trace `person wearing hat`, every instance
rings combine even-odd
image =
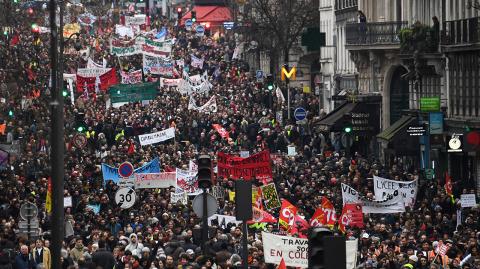
[[[137,234],[133,233],[129,236],[130,242],[126,247],[125,250],[127,250],[131,251],[132,255],[135,255],[141,258],[142,252],[143,247],[144,247],[142,243],[138,242]]]

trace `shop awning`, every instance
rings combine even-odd
[[[396,136],[401,131],[406,129],[412,122],[416,120],[416,118],[412,116],[402,116],[402,118],[401,118],[394,123],[379,134],[377,136],[378,139],[383,140],[388,142],[392,140],[392,138]]]
[[[196,12],[196,18],[197,22],[202,23],[209,23],[213,25],[217,25],[227,21],[232,21],[232,13],[228,7],[220,6],[196,6],[193,8]],[[181,24],[184,25],[185,21],[191,18],[191,10],[183,16],[181,20]]]
[[[339,131],[331,128],[344,117],[344,115],[349,113],[353,111],[354,110],[358,103],[354,103],[346,102],[338,107],[321,119],[315,123],[314,124],[319,131]]]

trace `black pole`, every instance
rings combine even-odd
[[[247,221],[244,220],[242,226],[242,260],[243,258],[242,267],[244,269],[248,269],[248,245],[247,238],[248,234],[247,225]]]
[[[202,246],[203,254],[207,256],[207,252],[206,243],[208,240],[208,215],[207,217],[208,212],[207,208],[207,188],[203,188],[203,194],[202,192],[203,200],[203,206],[202,225]]]
[[[63,99],[57,84],[58,71],[57,67],[58,61],[58,50],[57,46],[59,38],[56,23],[56,0],[50,0],[49,4],[50,12],[50,54],[51,76],[51,114],[52,119],[51,124],[51,152],[50,156],[51,162],[52,194],[52,209],[51,230],[52,240],[51,244],[52,268],[62,268],[61,257],[61,251],[64,232],[63,184],[64,174],[64,138],[63,105]]]

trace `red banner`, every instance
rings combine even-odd
[[[229,132],[223,127],[221,126],[223,125],[218,124],[214,124],[212,125],[215,130],[219,133],[222,138],[228,139],[229,137]]]
[[[99,89],[103,91],[106,91],[110,86],[118,84],[118,82],[115,68],[113,68],[108,72],[107,72],[99,77],[100,81]],[[96,77],[83,77],[79,75],[77,75],[77,92],[79,93],[83,93],[85,88],[87,88],[89,92],[95,92],[96,81]]]
[[[282,202],[282,206],[280,212],[279,220],[279,224],[286,230],[288,231],[294,225],[295,219],[298,209],[293,205],[285,199],[283,199]]]
[[[262,152],[252,155],[246,158],[243,158],[219,152],[217,157],[218,167],[218,176],[226,178],[230,177],[234,179],[238,179],[242,178],[246,180],[249,180],[255,177],[260,180],[267,179],[265,180],[269,181],[273,179],[272,169],[270,163],[270,155],[268,151],[262,151]]]

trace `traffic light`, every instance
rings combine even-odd
[[[65,88],[62,92],[62,96],[65,97],[69,96],[68,95],[68,92]]]
[[[272,74],[268,74],[266,78],[266,84],[267,90],[272,91],[273,91],[274,87],[274,81],[273,76]]]
[[[181,19],[182,17],[182,8],[180,7],[177,8],[177,13],[178,19]]]
[[[205,34],[206,36],[210,36],[210,24],[211,23],[207,22],[204,24],[205,28]]]
[[[33,8],[28,8],[27,11],[29,15],[33,15],[34,11]]]
[[[14,115],[13,109],[12,111],[11,108],[8,112],[8,116],[11,117],[15,116]]]
[[[344,117],[343,126],[343,132],[347,134],[348,134],[352,133],[353,129],[352,123],[352,119],[350,114],[346,114]]]
[[[333,232],[328,229],[324,228],[315,228],[310,231],[308,242],[308,268],[315,269],[346,269],[346,251],[345,238],[342,236],[333,236]]]
[[[41,32],[40,31],[40,28],[39,27],[36,23],[32,23],[31,28],[32,28],[32,32],[37,33]]]
[[[83,113],[77,113],[75,116],[75,122],[74,126],[76,131],[82,133],[86,131],[87,129],[87,125],[86,125],[84,120],[85,114]]]
[[[6,37],[8,35],[8,31],[5,29],[3,33]]]
[[[196,22],[196,12],[197,11],[193,10],[191,12],[191,20],[193,23]]]
[[[212,164],[211,157],[208,155],[200,155],[198,158],[198,184],[199,188],[203,189],[210,188],[212,185],[212,174],[213,176],[212,168]]]

